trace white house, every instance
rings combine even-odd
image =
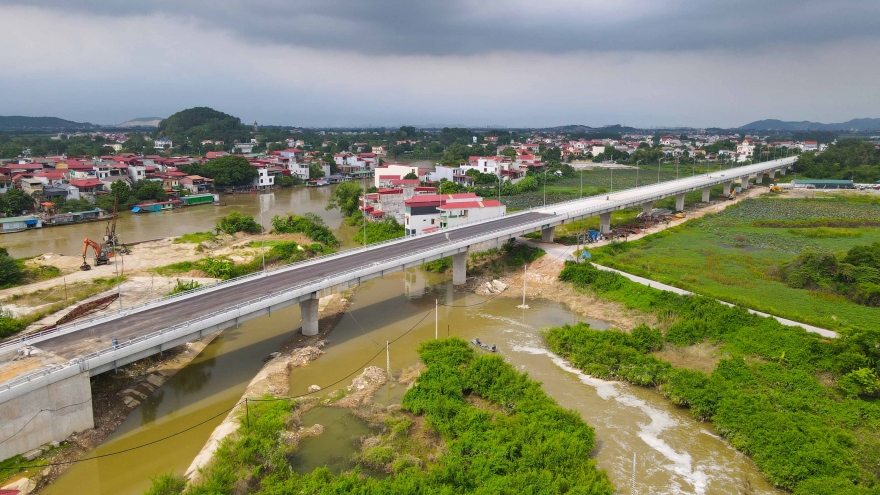
[[[237,151],[243,154],[247,154],[252,153],[253,149],[256,145],[253,143],[236,143],[233,147],[235,151]]]
[[[457,194],[435,194],[417,195],[408,200],[404,200],[405,210],[404,226],[407,235],[417,235],[438,230],[440,226],[441,214],[440,207],[449,203],[482,201],[482,198],[473,193],[459,193]]]
[[[803,141],[805,142],[799,144],[799,146],[802,152],[813,151],[818,151],[818,142],[816,141]]]
[[[304,162],[297,162],[292,160],[287,163],[287,169],[295,176],[299,178],[304,181],[310,180],[310,171],[309,164]]]
[[[132,184],[136,183],[139,180],[144,180],[146,177],[146,167],[143,165],[138,165],[130,164],[128,167],[128,172],[129,178]]]
[[[750,159],[754,155],[755,145],[747,139],[744,139],[741,143],[737,145],[738,161],[744,161]]]
[[[266,166],[256,166],[259,173],[257,177],[253,179],[252,186],[258,190],[271,189],[274,185],[274,176],[269,174]]]
[[[482,198],[477,198],[477,200],[448,201],[443,205],[439,207],[440,213],[440,224],[441,228],[453,227],[481,220],[498,217],[506,214],[506,206],[500,203],[496,200],[482,200]]]
[[[162,150],[173,147],[173,143],[170,139],[166,138],[161,138],[154,141],[154,149]]]

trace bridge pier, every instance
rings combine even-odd
[[[710,187],[706,187],[702,189],[702,202],[705,202],[703,203],[709,202],[710,198],[711,189]]]
[[[681,193],[677,195],[676,194],[675,209],[677,211],[684,211],[685,201],[685,193]]]
[[[542,229],[542,242],[551,243],[553,242],[554,237],[555,227],[550,227]]]
[[[646,215],[651,215],[653,210],[653,202],[647,202],[642,205],[642,212]]]
[[[741,178],[741,187],[743,191],[744,191],[748,190],[749,186],[749,177],[747,176]]]
[[[788,167],[783,167],[779,169],[780,175],[782,176],[786,175],[786,173],[788,169]]]
[[[775,177],[776,170],[770,170],[769,173],[769,179],[774,181]]]
[[[611,212],[607,212],[609,213],[604,213],[600,214],[600,233],[606,234],[611,232]]]
[[[723,183],[723,194],[725,197],[727,196],[731,193],[732,181],[728,181]]]
[[[466,283],[466,272],[467,252],[452,255],[453,265],[453,285],[462,285]]]
[[[302,319],[302,335],[309,336],[317,335],[319,331],[318,320],[319,322],[319,299],[313,295],[313,297],[309,299],[301,301],[300,304]]]
[[[763,172],[757,172],[756,175],[755,183],[757,184],[761,184],[763,181]]]

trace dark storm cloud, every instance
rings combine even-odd
[[[0,3],[45,7],[64,12],[108,16],[159,14],[237,33],[241,37],[260,42],[379,55],[470,55],[501,51],[523,51],[554,54],[585,50],[643,51],[668,52],[714,49],[770,50],[785,45],[809,46],[857,37],[875,37],[880,27],[880,3],[875,0],[744,0],[737,2],[713,0],[554,0],[505,2],[489,0],[451,0],[441,1],[403,0],[169,0],[147,1],[111,0],[4,0]]]

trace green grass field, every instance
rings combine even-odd
[[[790,288],[777,278],[779,264],[790,260],[806,249],[835,252],[847,250],[851,247],[880,241],[880,228],[857,225],[861,222],[869,224],[880,217],[880,203],[843,198],[791,199],[763,198],[747,200],[716,215],[710,215],[636,241],[606,246],[591,251],[595,262],[739,305],[822,327],[836,330],[876,328],[880,319],[880,309],[855,304],[838,295]],[[812,218],[825,220],[830,226],[795,227]],[[853,226],[841,229],[836,223]]]

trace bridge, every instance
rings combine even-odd
[[[85,319],[0,344],[0,362],[14,358],[25,345],[52,356],[57,363],[33,370],[0,384],[0,459],[4,459],[93,426],[89,377],[118,367],[294,304],[301,306],[303,335],[315,335],[318,331],[318,298],[364,281],[445,257],[453,257],[453,285],[465,284],[467,254],[501,245],[509,239],[540,230],[544,241],[552,241],[555,227],[578,219],[599,216],[602,232],[611,231],[611,215],[614,211],[641,206],[648,212],[655,201],[675,196],[676,210],[683,210],[686,193],[701,190],[703,201],[708,201],[711,186],[723,185],[725,195],[736,181],[747,189],[751,175],[759,183],[766,172],[772,177],[792,167],[797,158],[793,157],[714,172],[550,205],[421,236],[404,238],[337,253],[222,282],[122,310],[116,313]]]

